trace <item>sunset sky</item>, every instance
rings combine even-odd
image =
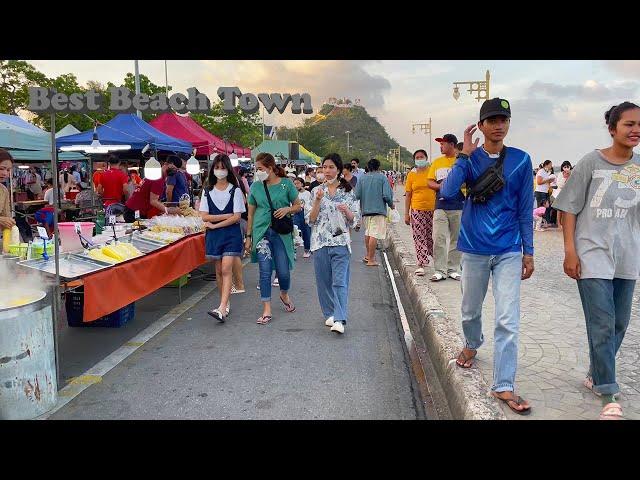
[[[182,61],[168,60],[168,80],[174,92],[185,93],[187,88],[196,87],[214,100],[219,86],[237,86],[245,93],[307,93],[311,95],[315,112],[330,97],[360,98],[362,104],[387,130],[390,135],[410,150],[428,148],[426,135],[411,132],[411,123],[432,119],[434,137],[453,132],[461,141],[464,127],[477,121],[480,104],[462,87],[460,99],[456,102],[452,95],[454,81],[483,80],[487,69],[491,72],[490,97],[498,96],[510,100],[512,108],[511,130],[504,143],[529,151],[535,164],[550,158],[556,165],[567,159],[574,163],[591,149],[609,146],[609,137],[604,124],[604,112],[613,105],[628,100],[638,103],[640,80],[640,61],[530,61],[426,61],[422,60],[366,61],[298,61],[252,60],[230,61]],[[134,60],[28,61],[48,76],[74,72],[82,85],[90,80],[120,83],[127,72],[134,72]],[[140,60],[140,72],[157,84],[165,84],[164,61],[156,60],[150,61]],[[304,115],[282,115],[275,113],[265,118],[267,124],[292,126],[300,122]],[[351,135],[350,142],[357,147],[357,136]],[[439,149],[433,145],[434,156]]]

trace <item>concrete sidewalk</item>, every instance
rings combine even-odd
[[[506,406],[490,398],[473,398],[477,414],[471,418],[496,418],[489,412],[483,417],[482,411],[491,407],[486,402],[499,404],[508,419],[597,419],[602,402],[582,385],[588,366],[588,348],[584,317],[575,281],[566,276],[563,271],[563,240],[561,231],[535,232],[535,271],[532,277],[521,285],[521,319],[518,368],[516,390],[532,404],[532,414],[525,418],[513,413]],[[415,283],[414,291],[430,305],[422,311],[442,309],[446,318],[446,327],[457,332],[458,338],[448,337],[440,331],[433,333],[448,345],[431,345],[437,352],[431,352],[432,359],[441,363],[439,370],[446,373],[451,388],[470,388],[460,383],[474,383],[478,376],[458,368],[458,372],[450,371],[456,366],[446,365],[462,344],[460,309],[461,298],[460,283],[451,279],[435,283],[428,280],[434,269],[426,269],[426,277],[420,278],[413,275],[416,264],[415,251],[410,227],[402,223],[393,226],[394,254],[405,259],[406,284]],[[632,318],[617,359],[617,379],[622,391],[620,400],[626,419],[640,419],[640,372],[637,367],[640,354],[640,326],[638,322],[640,314],[640,287],[636,287]],[[491,385],[493,356],[494,302],[490,283],[483,312],[485,343],[480,349],[474,369],[479,369],[486,393]],[[404,215],[404,188],[400,185],[395,191],[399,211]]]

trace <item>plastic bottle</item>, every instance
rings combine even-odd
[[[3,229],[3,253],[8,253],[9,251],[9,246],[11,243],[11,233],[12,229],[8,228],[4,228],[6,229]]]

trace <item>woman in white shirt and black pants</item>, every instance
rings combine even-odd
[[[223,323],[230,310],[229,301],[232,283],[232,270],[235,257],[241,257],[243,250],[243,239],[241,229],[239,224],[242,213],[246,211],[243,194],[238,185],[238,181],[233,171],[228,155],[221,154],[216,157],[209,173],[208,180],[208,187],[203,190],[200,206],[200,214],[205,223],[207,229],[205,239],[205,250],[206,258],[215,261],[217,278],[223,280],[219,282],[221,295],[219,307],[207,313]]]
[[[551,160],[546,160],[541,166],[536,175],[536,179],[535,198],[537,203],[537,207],[544,206],[545,201],[550,201],[549,188],[551,183],[555,181],[556,177],[550,173],[552,166]],[[545,220],[548,226],[551,222],[551,209],[548,204],[545,213]]]

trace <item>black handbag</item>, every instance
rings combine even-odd
[[[503,188],[505,184],[503,173],[503,164],[506,153],[507,147],[503,146],[498,159],[495,164],[485,170],[477,179],[469,191],[469,195],[474,203],[486,203],[490,197]]]
[[[271,226],[274,231],[280,234],[291,234],[294,229],[293,218],[289,215],[283,216],[285,217],[279,219],[274,216],[274,210],[268,189],[268,188],[265,182],[263,182],[264,187],[271,211]]]

